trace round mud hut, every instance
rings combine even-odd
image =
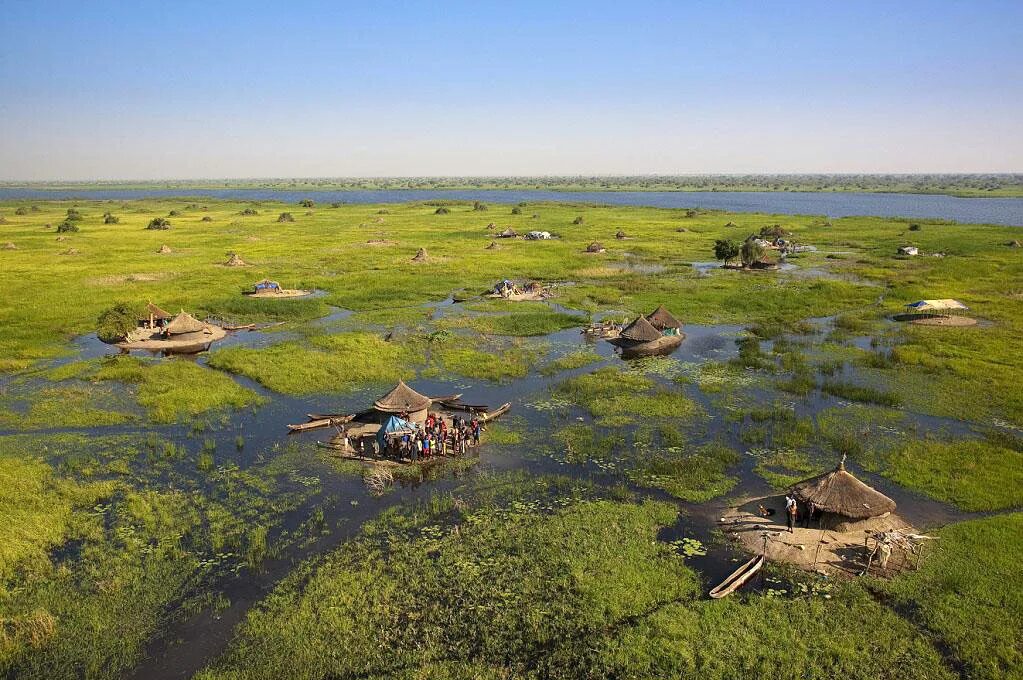
[[[191,342],[189,341],[202,342],[207,341],[209,336],[207,325],[183,310],[164,326],[164,334],[167,338],[180,342]]]
[[[397,384],[391,391],[374,402],[374,409],[381,415],[381,422],[386,422],[387,418],[396,414],[401,415],[406,420],[416,423],[422,423],[426,421],[428,409],[432,402],[430,398],[417,392],[402,381]]]
[[[813,510],[813,517],[819,520],[819,527],[841,532],[869,529],[876,518],[886,517],[895,510],[896,504],[893,500],[861,481],[845,469],[844,457],[835,469],[813,478],[802,481],[790,488],[796,500]]]
[[[419,248],[416,254],[412,259],[412,262],[427,262],[429,258],[427,252],[424,248]]]
[[[607,251],[602,244],[598,242],[594,242],[588,245],[585,252],[590,253],[603,253]]]
[[[247,266],[247,263],[239,256],[235,253],[230,253],[229,259],[225,262],[225,266],[234,267]]]
[[[169,254],[173,252],[171,248],[165,244],[158,249],[157,253],[160,254]]]

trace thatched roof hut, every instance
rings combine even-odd
[[[431,404],[431,399],[417,392],[402,381],[400,381],[391,391],[374,402],[374,408],[384,414],[404,413],[408,414],[408,419],[414,422],[424,422],[427,410]]]
[[[158,249],[157,253],[160,254],[169,254],[173,252],[171,248],[165,244]]]
[[[190,333],[196,333],[203,332],[207,326],[183,310],[165,326],[165,333],[168,335],[184,335]]]
[[[77,248],[71,247],[61,253],[63,255],[77,255],[79,254],[79,250]]]
[[[606,248],[602,247],[604,246],[598,242],[593,242],[587,246],[586,251],[588,253],[601,253],[606,252]]]
[[[644,316],[639,316],[621,331],[620,337],[638,343],[654,341],[662,337],[661,332],[656,329]]]
[[[655,329],[662,331],[681,328],[681,324],[662,304],[652,312],[645,317]]]
[[[615,235],[616,239],[621,240],[627,238],[626,233],[622,230],[618,230]]]
[[[412,259],[413,262],[425,262],[429,259],[425,248],[419,248],[416,254]]]
[[[172,319],[174,315],[164,310],[151,302],[148,302],[146,306],[147,312],[153,319],[164,320]]]
[[[12,242],[6,242],[2,247],[2,249],[7,250],[16,250],[17,246]]]
[[[862,482],[845,469],[844,457],[835,469],[813,478],[794,484],[791,490],[797,501],[812,505],[814,509],[822,513],[821,524],[844,530],[852,528],[849,520],[858,521],[885,515],[895,510],[896,504],[893,500]]]
[[[247,266],[247,263],[239,256],[235,253],[230,253],[230,256],[227,262],[225,262],[225,266],[237,267],[238,266]]]
[[[496,235],[500,238],[514,238],[518,235],[514,230],[509,227],[501,231]]]

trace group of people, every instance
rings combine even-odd
[[[786,494],[785,499],[785,508],[788,532],[794,532],[794,526],[802,519],[803,528],[809,528],[816,509],[812,501],[804,504],[801,510],[800,505],[793,494]]]
[[[469,418],[464,418],[458,415],[452,417],[450,426],[442,416],[429,413],[423,426],[416,426],[415,431],[396,434],[388,438],[388,450],[384,452],[400,459],[421,460],[444,455],[464,455],[469,446],[478,446],[480,442],[482,423],[476,415],[471,413]],[[402,414],[403,419],[407,419],[407,414]]]

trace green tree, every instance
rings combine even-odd
[[[119,302],[112,307],[101,313],[97,322],[97,335],[100,340],[107,343],[114,343],[122,341],[130,331],[137,327],[141,312],[128,303],[124,302]]]
[[[151,220],[145,229],[154,230],[166,230],[170,228],[171,224],[169,220],[163,217],[156,217]]]
[[[743,266],[748,267],[759,261],[764,255],[764,248],[759,239],[754,235],[750,235],[742,244],[740,253]]]
[[[79,228],[74,222],[69,219],[66,219],[57,225],[57,233],[69,233],[78,232]]]
[[[738,257],[740,253],[740,245],[733,240],[729,239],[720,239],[715,241],[714,250],[715,258],[722,261],[727,264],[730,261]]]

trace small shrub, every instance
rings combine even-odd
[[[202,223],[203,222],[211,222],[213,221],[211,216],[207,215],[206,215],[201,218]]]
[[[66,219],[57,225],[57,233],[71,233],[79,231],[79,227],[72,221],[68,219]]]
[[[294,222],[294,216],[289,212],[282,212],[277,219],[278,224],[279,223]]]
[[[300,206],[306,208],[313,208],[316,204],[310,199],[304,199],[298,202]]]
[[[584,223],[584,219],[582,216],[578,216],[573,220],[572,224],[575,225],[580,225]]]
[[[512,208],[511,213],[511,214],[515,215],[519,215],[523,213],[520,207],[516,206]]]
[[[22,206],[23,207],[18,207],[15,211],[15,215],[26,215],[30,212],[29,211],[28,209]]]
[[[104,224],[118,224],[120,218],[108,212],[105,213],[103,218],[104,220]]]
[[[177,210],[170,210],[168,214],[169,217],[174,217],[179,216],[183,213]]]
[[[85,218],[82,215],[77,209],[73,208],[69,208],[67,211],[66,220],[71,221],[79,221]]]
[[[450,210],[446,207],[441,206],[443,207],[438,207],[434,212],[435,215],[445,215],[450,213]]]
[[[473,205],[473,211],[487,211],[489,206],[479,201],[475,201]]]
[[[171,225],[170,221],[166,218],[162,217],[156,217],[151,220],[145,229],[152,230],[165,230],[169,229]]]
[[[254,216],[259,214],[258,211],[252,208],[246,208],[240,212],[240,216]]]
[[[688,218],[694,218],[698,216],[698,211],[694,209],[687,209],[685,212],[685,216]]]
[[[331,208],[338,208],[342,207],[343,203],[341,202],[332,202],[330,205]]]
[[[920,231],[921,227],[919,224],[914,223],[909,225],[909,228],[908,226],[909,231]]]

